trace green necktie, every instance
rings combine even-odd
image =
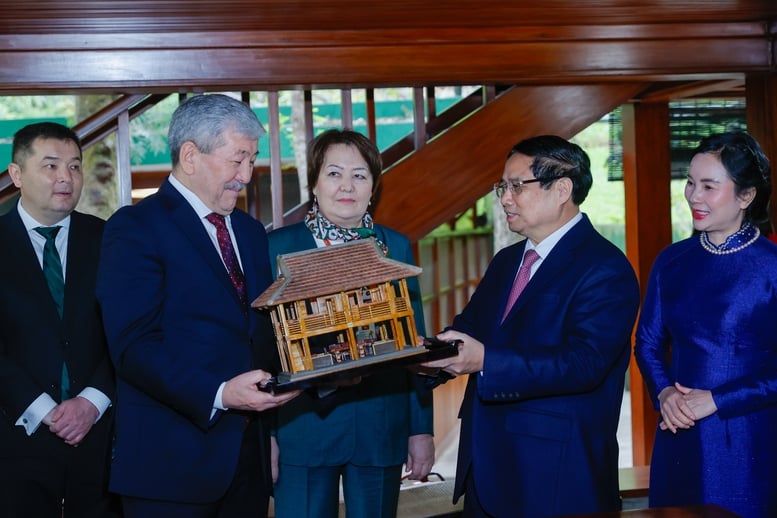
[[[56,226],[54,227],[36,227],[35,230],[46,239],[43,252],[43,262],[42,269],[50,291],[57,308],[60,319],[63,314],[64,290],[64,280],[61,260],[55,244],[56,237],[59,231],[62,227]],[[63,363],[61,382],[61,395],[63,401],[69,398],[69,377],[66,364]]]

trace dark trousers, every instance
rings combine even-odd
[[[226,493],[220,500],[210,503],[193,503],[164,501],[122,496],[122,506],[125,518],[267,518],[270,493],[264,474],[265,469],[264,462],[270,462],[261,452],[258,427],[252,425],[248,427],[243,437],[236,473]]]
[[[107,481],[108,467],[107,460],[96,463],[81,455],[77,448],[62,444],[66,450],[62,456],[57,457],[19,458],[0,458],[0,516],[7,518],[45,517],[60,518],[107,518],[117,516],[118,506],[118,498],[107,491]]]

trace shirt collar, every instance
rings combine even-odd
[[[199,198],[196,194],[189,189],[172,174],[170,174],[168,178],[171,184],[186,200],[194,210],[199,218],[203,219],[212,212]],[[229,219],[229,216],[225,216],[226,219]]]
[[[572,227],[582,220],[582,213],[578,212],[574,217],[544,239],[536,246],[529,240],[527,240],[525,250],[534,249],[543,260],[552,250],[555,246]]]
[[[70,214],[61,220],[51,225],[45,225],[39,222],[26,211],[23,206],[20,199],[17,205],[18,212],[27,232],[32,232],[36,227],[59,226],[64,229],[65,234],[67,234],[69,230],[69,226],[71,218]]]

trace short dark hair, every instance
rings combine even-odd
[[[766,222],[769,218],[768,208],[771,194],[771,180],[770,163],[758,142],[747,133],[739,131],[713,134],[701,140],[693,152],[693,156],[704,153],[716,154],[735,185],[735,194],[754,188],[756,192],[754,199],[745,210],[744,220],[757,225]]]
[[[12,161],[17,164],[21,165],[28,156],[34,154],[33,145],[34,141],[39,138],[50,139],[48,138],[64,141],[71,141],[75,143],[79,151],[79,155],[82,155],[82,149],[80,140],[77,134],[70,128],[61,124],[53,122],[40,122],[27,125],[16,132],[13,139],[12,150]]]
[[[377,193],[382,171],[382,162],[380,152],[375,144],[364,135],[355,131],[346,129],[331,129],[321,133],[310,142],[307,152],[307,169],[308,189],[311,201],[313,197],[313,190],[319,177],[324,161],[327,150],[333,145],[342,144],[356,148],[367,163],[373,182],[373,196]]]
[[[586,152],[579,146],[561,137],[554,135],[541,135],[522,140],[514,146],[507,155],[508,159],[515,154],[521,154],[533,158],[531,169],[535,179],[549,179],[539,183],[544,189],[558,177],[568,177],[572,182],[573,186],[571,199],[575,205],[579,205],[585,200],[593,182],[590,166],[590,160]]]

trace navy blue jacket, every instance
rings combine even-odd
[[[235,473],[245,424],[244,416],[234,411],[219,412],[211,419],[212,405],[220,383],[254,368],[270,369],[277,352],[268,317],[255,310],[244,312],[217,250],[194,210],[166,179],[159,192],[134,205],[122,208],[107,221],[98,280],[98,296],[102,307],[111,356],[116,368],[118,394],[115,453],[111,475],[111,490],[124,495],[184,502],[212,502],[223,496]],[[249,302],[255,299],[271,283],[266,234],[262,224],[242,211],[234,210],[231,219],[246,281]],[[269,434],[262,431],[262,448],[269,448]],[[256,460],[266,463],[269,470],[269,456]]]
[[[481,504],[488,513],[497,516],[545,517],[619,510],[617,429],[631,340],[640,294],[634,271],[622,253],[595,230],[585,215],[555,246],[541,264],[504,321],[500,320],[525,247],[525,241],[506,248],[495,256],[465,309],[455,318],[452,327],[481,341],[486,347],[482,374],[471,374],[460,413],[462,419],[456,482],[455,499],[463,493],[465,476],[472,470]]]

